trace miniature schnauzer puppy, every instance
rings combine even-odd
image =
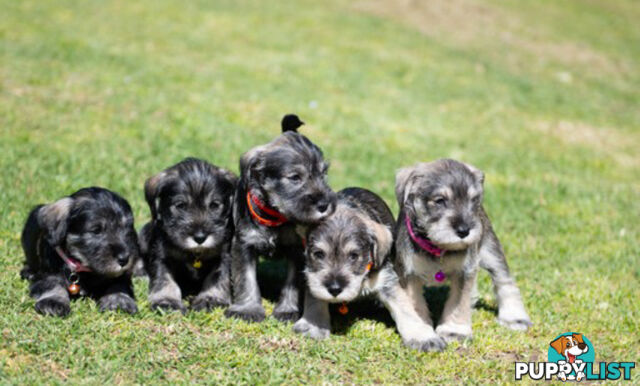
[[[230,302],[230,243],[233,232],[233,223],[231,218],[233,195],[238,178],[230,172],[199,159],[188,158],[148,179],[145,184],[145,196],[151,211],[152,221],[144,226],[140,233],[141,247],[144,264],[149,276],[149,299],[152,309],[177,310],[184,312],[183,297],[195,295],[190,305],[193,310],[209,310],[218,306],[228,306]]]
[[[261,303],[261,294],[258,286],[256,270],[259,256],[270,257],[287,257],[289,266],[288,272],[280,298],[273,312],[275,318],[282,321],[299,319],[301,277],[304,261],[302,241],[296,231],[296,226],[317,223],[333,212],[335,204],[335,194],[326,183],[328,166],[319,147],[295,130],[303,123],[294,115],[287,115],[282,122],[283,134],[269,143],[250,150],[241,157],[240,164],[241,176],[236,191],[234,203],[235,232],[232,243],[232,274],[234,301],[225,315],[251,321],[262,321],[265,317],[265,311]]]
[[[414,305],[418,312],[429,325],[433,326],[423,294],[423,284],[436,285],[449,278],[450,290],[436,333],[447,341],[471,338],[471,307],[475,297],[477,269],[479,265],[490,273],[498,301],[498,321],[515,330],[526,330],[531,323],[522,301],[519,289],[509,271],[502,247],[482,206],[484,174],[474,167],[454,160],[443,159],[429,163],[421,163],[399,171],[396,178],[396,195],[401,209],[397,223],[396,244],[396,268],[414,300]]]
[[[97,300],[101,311],[119,309],[132,314],[137,311],[131,280],[132,267],[139,254],[138,242],[131,208],[127,201],[111,191],[96,186],[82,189],[51,204],[37,206],[30,213],[23,230],[21,240],[26,259],[24,267],[21,271],[21,277],[30,281],[30,294],[36,301],[35,310],[43,315],[64,316],[70,312],[70,297],[89,296]]]
[[[352,301],[359,297],[369,295],[374,296],[384,304],[395,321],[399,332],[407,346],[425,351],[432,350],[445,344],[417,313],[407,291],[401,286],[391,260],[395,222],[388,206],[379,196],[367,190],[359,188],[348,188],[338,192],[338,200],[335,212],[321,223],[310,228],[307,235],[306,262],[305,273],[308,287],[305,294],[304,315],[294,324],[294,331],[316,339],[327,338],[330,333],[330,317],[328,303],[344,303]]]

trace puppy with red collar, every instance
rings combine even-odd
[[[302,241],[296,230],[297,226],[318,223],[333,212],[335,204],[335,194],[327,184],[328,163],[324,159],[322,151],[306,137],[296,131],[303,123],[294,115],[286,115],[282,122],[282,134],[267,144],[255,147],[242,156],[240,162],[241,176],[235,192],[233,215],[235,227],[231,249],[232,261],[231,265],[233,296],[233,304],[225,311],[226,316],[259,323],[266,317],[257,280],[257,263],[259,257],[285,257],[288,261],[288,271],[279,300],[274,308],[273,316],[280,321],[295,321],[300,317],[301,273],[304,261]]]

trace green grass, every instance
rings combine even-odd
[[[421,2],[366,0],[354,3],[334,1],[179,1],[66,1],[46,2],[1,0],[0,23],[0,355],[0,383],[33,384],[46,382],[101,383],[195,382],[210,383],[345,383],[508,382],[513,379],[513,361],[545,361],[548,343],[562,331],[580,331],[595,345],[596,361],[639,361],[640,197],[640,6],[633,0],[588,1],[444,0]],[[135,281],[141,312],[133,317],[117,313],[100,314],[92,300],[77,300],[66,320],[38,316],[18,274],[23,259],[18,237],[29,207],[95,184],[121,192],[133,205],[138,227],[150,217],[141,191],[145,178],[187,156],[199,156],[236,171],[239,154],[278,135],[280,116],[295,111],[309,124],[301,130],[321,146],[332,163],[329,182],[336,190],[355,184],[378,192],[398,211],[392,194],[396,168],[442,157],[460,158],[486,171],[486,208],[503,243],[535,326],[524,334],[499,327],[491,310],[478,308],[473,316],[474,340],[437,354],[418,353],[403,347],[395,329],[371,318],[356,318],[325,342],[308,341],[292,333],[291,326],[268,319],[260,325],[225,319],[221,312],[160,316],[150,312],[144,279]],[[482,300],[494,306],[488,275],[480,274]],[[636,368],[632,380],[640,381]]]

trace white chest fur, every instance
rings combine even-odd
[[[470,249],[458,252],[445,252],[444,256],[440,257],[433,257],[422,251],[417,252],[413,251],[409,251],[403,256],[406,271],[408,274],[418,276],[425,280],[427,286],[437,286],[447,284],[446,280],[439,282],[434,278],[437,272],[442,271],[448,278],[452,273],[463,271],[471,264],[473,264],[473,256]]]

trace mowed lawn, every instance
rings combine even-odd
[[[582,331],[594,345],[597,361],[640,361],[640,27],[640,5],[634,0],[543,0],[539,1],[495,0],[219,1],[0,1],[0,384],[200,382],[205,383],[497,383],[513,381],[515,361],[546,361],[549,342],[563,331]],[[384,311],[356,312],[336,320],[336,334],[321,343],[294,335],[291,326],[269,318],[261,325],[226,319],[221,312],[162,315],[150,312],[145,279],[134,280],[140,311],[136,316],[99,312],[93,300],[74,301],[70,317],[58,319],[36,315],[27,287],[18,275],[23,257],[18,237],[29,209],[37,203],[48,202],[86,186],[99,185],[120,193],[132,203],[138,228],[150,218],[141,188],[146,178],[187,156],[197,156],[236,171],[241,153],[278,135],[281,115],[295,111],[307,124],[301,130],[320,146],[331,161],[330,182],[334,189],[360,185],[381,194],[397,213],[393,178],[398,167],[448,156],[474,164],[486,172],[486,208],[501,239],[534,324],[528,332],[512,332],[496,323],[490,279],[484,271],[479,275],[482,305],[473,315],[474,341],[450,345],[444,353],[421,353],[405,348]],[[262,277],[278,277],[285,266],[272,263],[262,267]],[[442,291],[428,291],[432,304],[442,307]],[[640,382],[639,369],[633,370],[633,381]]]

